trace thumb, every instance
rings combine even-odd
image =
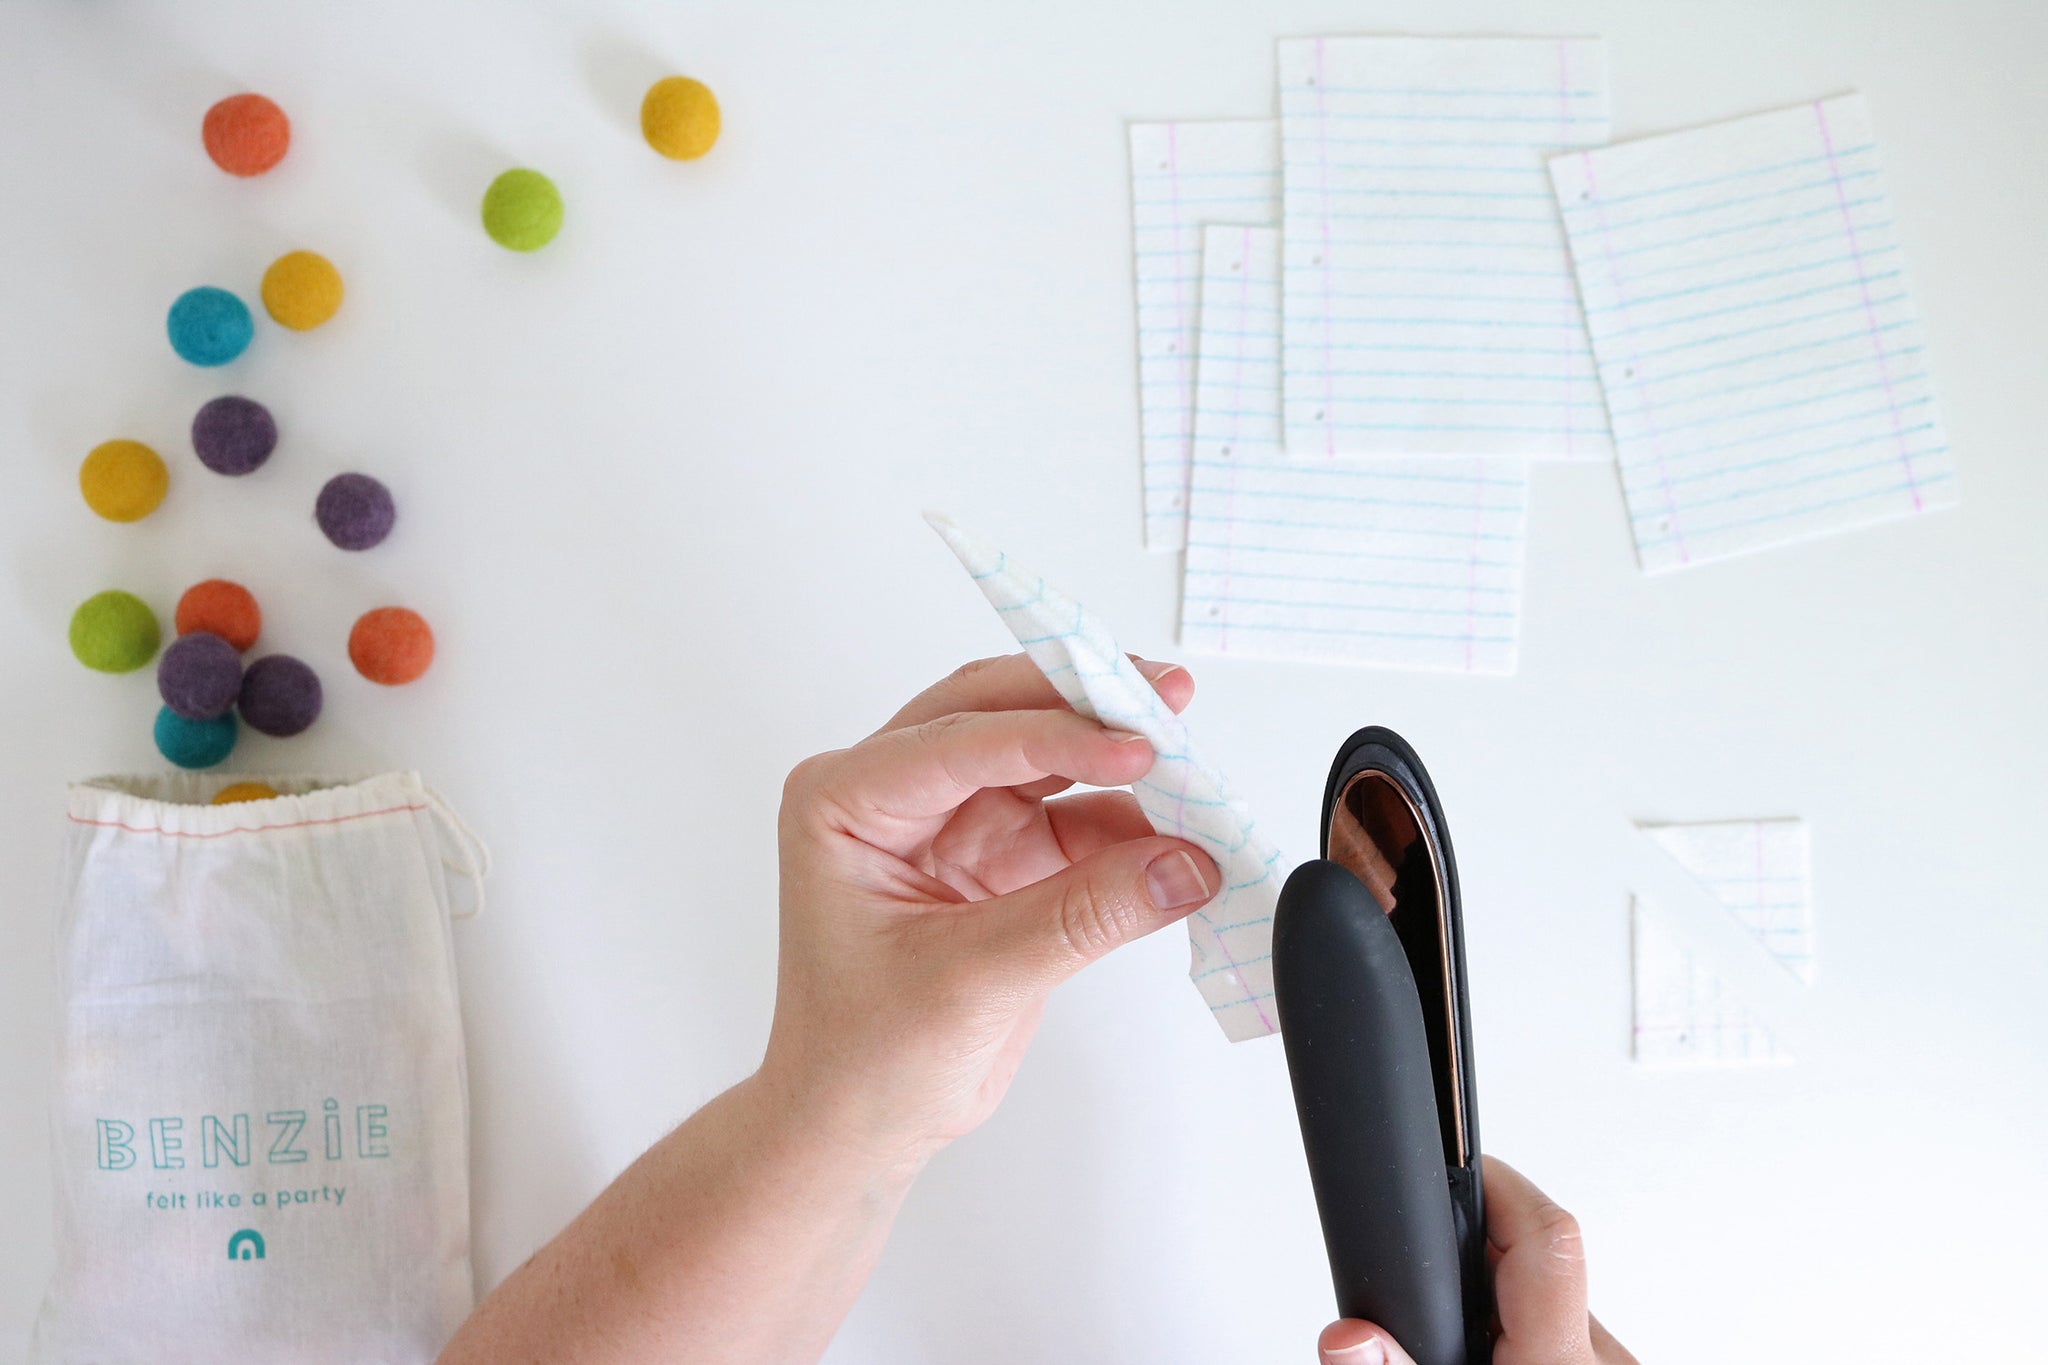
[[[976,904],[974,919],[985,939],[982,948],[1049,988],[1110,951],[1185,917],[1214,897],[1223,879],[1214,861],[1196,845],[1168,837],[1148,837],[1121,842],[1101,850],[1055,874],[1009,894]]]
[[[1345,1319],[1332,1324],[1321,1334],[1318,1343],[1320,1365],[1414,1365],[1412,1358],[1392,1337],[1376,1326],[1359,1320]]]

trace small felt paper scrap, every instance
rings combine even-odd
[[[1175,551],[1183,545],[1194,385],[1202,223],[1272,223],[1278,219],[1280,178],[1277,123],[1268,120],[1137,123],[1130,126],[1140,397],[1140,420],[1146,548],[1159,552]]]
[[[1221,775],[1194,756],[1186,724],[1163,702],[1099,620],[983,538],[933,513],[926,517],[962,563],[1034,663],[1076,712],[1149,739],[1156,755],[1154,766],[1132,789],[1155,831],[1194,842],[1210,854],[1222,870],[1223,890],[1187,920],[1192,950],[1191,977],[1229,1040],[1239,1041],[1276,1032],[1271,957],[1272,924],[1283,868],[1280,853],[1265,842],[1244,805],[1232,796]]]
[[[1456,454],[1606,460],[1613,451],[1563,232],[1544,170],[1549,152],[1606,142],[1609,126],[1604,46],[1599,39],[1397,38],[1288,39],[1278,45],[1285,226],[1285,440],[1296,458]]]
[[[1550,162],[1607,400],[1639,562],[1646,572],[1662,571],[1956,504],[1955,471],[1933,397],[1925,342],[1906,280],[1895,216],[1881,179],[1877,149],[1865,102],[1854,94],[1700,129],[1556,158]]]
[[[1632,907],[1634,970],[1633,1054],[1640,1064],[1671,1066],[1783,1064],[1793,1057],[1752,1000],[1730,985],[1655,903],[1638,895]],[[1814,947],[1807,830],[1799,819],[1640,826],[1640,831],[1690,874],[1769,957],[1805,985],[1813,978]]]
[[[1380,458],[1334,462],[1289,460],[1281,446],[1280,242],[1278,229],[1211,226],[1205,229],[1198,382],[1180,637],[1190,649],[1250,656],[1501,674],[1515,671],[1524,556],[1528,471],[1526,460],[1476,457]]]

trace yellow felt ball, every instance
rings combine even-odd
[[[213,798],[211,804],[216,805],[232,804],[277,798],[280,794],[266,783],[255,781],[241,781],[226,786]]]
[[[134,440],[111,440],[96,447],[85,457],[78,475],[83,498],[93,511],[112,522],[134,522],[147,516],[159,506],[168,490],[169,474],[164,462],[151,448]]]
[[[267,312],[277,323],[294,330],[309,330],[329,320],[340,307],[344,293],[342,278],[331,262],[314,252],[300,250],[283,255],[267,269],[261,282],[261,297]]]
[[[710,89],[700,82],[686,77],[670,76],[655,83],[644,97],[640,120],[646,141],[659,153],[674,160],[694,160],[709,151],[719,136],[721,124],[719,104]]]

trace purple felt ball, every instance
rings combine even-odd
[[[395,504],[389,491],[379,480],[357,473],[345,473],[334,477],[322,489],[316,503],[316,520],[327,538],[339,548],[354,551],[365,550],[380,544],[390,533],[396,518]]]
[[[275,449],[278,434],[275,421],[266,407],[248,398],[230,395],[209,400],[196,414],[190,435],[199,460],[216,473],[229,476],[244,476],[263,465]]]
[[[179,716],[192,720],[212,720],[232,709],[242,688],[242,667],[239,653],[227,640],[208,632],[193,632],[177,638],[160,656],[157,673],[159,692],[166,706]]]
[[[312,668],[288,655],[270,655],[251,663],[243,677],[239,701],[241,719],[253,729],[276,738],[298,735],[312,725],[321,712],[323,700],[322,684]]]

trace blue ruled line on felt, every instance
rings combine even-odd
[[[1614,367],[1616,374],[1610,381],[1611,390],[1623,391],[1649,383],[1664,383],[1708,373],[1776,359],[1875,337],[1882,338],[1884,334],[1917,325],[1917,318],[1907,317],[1872,328],[1867,327],[1771,350],[1723,359],[1685,370],[1646,375],[1630,375],[1618,361]],[[1732,386],[1722,392],[1739,392],[1743,386]],[[1904,354],[1904,349],[1886,354]]]
[[[1899,279],[1903,273],[1899,269],[1881,273],[1831,281],[1765,299],[1721,307],[1679,317],[1657,320],[1636,325],[1605,329],[1604,334],[1609,337],[1664,330],[1731,314],[1759,311],[1827,293],[1850,289],[1866,289],[1870,284]]]
[[[1681,431],[1819,404],[1841,398],[1894,391],[1906,384],[1927,379],[1925,372],[1916,372],[1886,381],[1871,381],[1819,394],[1809,394],[1778,402],[1722,411],[1683,423],[1657,423],[1654,430],[1667,437]],[[1855,364],[1868,366],[1868,357],[1859,357]]]
[[[1648,268],[1632,267],[1628,274],[1636,285],[1648,279],[1670,273],[1696,271],[1705,266],[1725,264],[1732,261],[1773,255],[1787,248],[1825,243],[1843,245],[1843,235],[1840,223],[1835,223],[1819,233],[1723,254],[1706,262],[1684,257],[1664,266]],[[1856,227],[1859,238],[1866,243],[1873,237],[1890,231],[1893,225],[1889,218],[1870,222],[1857,222]],[[1875,248],[1865,247],[1862,254],[1867,258],[1874,252]]]
[[[1664,448],[1657,459],[1675,462],[1728,451],[1758,448],[1787,437],[1891,416],[1896,418],[1933,402],[1930,394],[1915,398],[1890,402],[1849,414],[1834,415],[1809,422],[1775,428],[1767,432],[1753,433],[1708,446]],[[1806,454],[1819,454],[1904,434],[1908,428],[1893,425],[1880,433],[1836,446],[1822,447]],[[1645,461],[1623,459],[1622,466],[1625,470],[1641,467]],[[1786,408],[1791,412],[1808,405],[1802,404]]]
[[[1822,374],[1833,373],[1846,368],[1869,366],[1871,357],[1864,352],[1844,360],[1783,374],[1776,374],[1753,382],[1705,390],[1695,394],[1661,398],[1655,406],[1659,412],[1703,401],[1720,401],[1735,395],[1761,392]],[[1915,344],[1890,350],[1887,354],[1900,359],[1923,355],[1926,347]],[[1615,409],[1610,402],[1610,410],[1616,419],[1640,415],[1645,411],[1641,408]],[[1677,429],[1666,424],[1665,430]]]
[[[1825,215],[1837,215],[1846,207],[1851,210],[1885,202],[1881,195],[1849,201],[1845,207],[1832,201],[1813,209],[1696,232],[1682,237],[1657,240],[1629,247],[1618,247],[1610,254],[1614,257],[1623,258],[1648,252],[1673,249],[1734,234],[1761,231],[1791,222],[1808,220]]]
[[[1836,498],[1813,501],[1794,507],[1766,514],[1708,525],[1688,527],[1685,534],[1689,537],[1698,538],[1848,507],[1882,498],[1895,498],[1952,481],[1955,476],[1952,470],[1940,470],[1908,481],[1900,481],[1880,488]],[[1673,536],[1652,536],[1639,539],[1639,545],[1653,547],[1672,541]]]
[[[1600,99],[1605,91],[1586,89],[1561,89],[1557,87],[1517,89],[1490,87],[1455,88],[1427,87],[1396,88],[1340,85],[1323,83],[1286,87],[1283,93],[1319,90],[1326,95],[1413,98],[1519,98],[1555,101],[1559,99]]]
[[[1187,603],[1231,603],[1235,605],[1297,609],[1307,611],[1337,610],[1409,615],[1476,617],[1483,619],[1517,619],[1520,613],[1516,610],[1476,609],[1464,606],[1448,607],[1432,607],[1357,601],[1307,601],[1298,599],[1188,594],[1182,599]]]
[[[1897,243],[1870,250],[1833,256],[1818,261],[1804,262],[1728,279],[1714,280],[1659,294],[1639,295],[1629,299],[1630,306],[1641,306],[1798,274],[1814,270],[1867,262],[1873,257],[1899,251]],[[1589,315],[1611,311],[1617,304],[1588,305],[1584,311]],[[1827,240],[1837,240],[1831,235]]]
[[[1955,473],[1932,393],[1932,377],[1860,100],[1851,96],[1679,135],[1662,161],[1648,142],[1624,152],[1575,153],[1552,160],[1615,431],[1625,499],[1646,568],[1667,567],[1871,522],[1953,503]],[[1705,177],[1686,173],[1689,163],[1728,168]]]
[[[1634,359],[1640,361],[1794,326],[1889,306],[1907,300],[1904,292],[1867,302],[1862,301],[1803,315],[1676,342],[1654,350],[1634,352]]]
[[[1718,463],[1709,468],[1685,474],[1678,474],[1659,480],[1660,486],[1673,486],[1725,477],[1870,447],[1876,441],[1890,441],[1923,435],[1934,430],[1934,423],[1923,422],[1894,430],[1888,429],[1876,437],[1865,435],[1849,440],[1764,456],[1741,463]],[[1945,446],[1925,452],[1931,455],[1947,453]]]
[[[1875,177],[1879,172],[1875,168],[1836,178],[1825,177],[1795,185],[1743,195],[1621,220],[1610,218],[1601,223],[1599,230],[1610,233],[1619,233],[1647,224],[1719,211],[1792,194],[1814,192],[1831,192],[1837,184]],[[1606,206],[1612,201],[1603,201],[1599,207],[1589,203],[1570,204],[1563,206],[1567,212],[1575,209],[1583,212]]]
[[[1750,167],[1724,174],[1622,195],[1601,195],[1601,202],[1608,206],[1645,200],[1748,179],[1785,170],[1827,165],[1829,158],[1825,152],[1766,165]],[[1856,147],[1839,150],[1834,154],[1836,162],[1875,150],[1875,143],[1866,143]],[[1567,213],[1591,205],[1571,201],[1563,206]]]
[[[1903,453],[1888,452],[1884,458],[1844,468],[1831,468],[1766,484],[1755,484],[1718,495],[1688,498],[1686,506],[1689,511],[1704,507],[1748,500],[1831,480],[1857,477],[1884,470],[1896,471],[1910,466],[1911,460],[1948,454],[1946,447],[1930,447]],[[1663,514],[1658,508],[1632,513],[1631,519],[1636,522],[1652,520]],[[1895,491],[1903,491],[1906,485],[1900,483]]]
[[[1287,437],[1299,456],[1477,455],[1605,457],[1611,449],[1596,375],[1577,368],[1591,357],[1555,197],[1539,192],[1546,154],[1560,144],[1598,140],[1608,125],[1605,84],[1582,41],[1442,39],[1391,44],[1341,39],[1282,49],[1281,137],[1284,183],[1286,345],[1282,356]],[[1461,383],[1454,392],[1417,395],[1399,370],[1434,370]],[[1469,59],[1483,60],[1485,81],[1444,79]],[[1428,278],[1431,287],[1407,290],[1374,286],[1407,276]],[[1513,345],[1518,333],[1548,345]],[[1549,284],[1521,292],[1521,280]],[[1424,341],[1394,341],[1404,331]]]

